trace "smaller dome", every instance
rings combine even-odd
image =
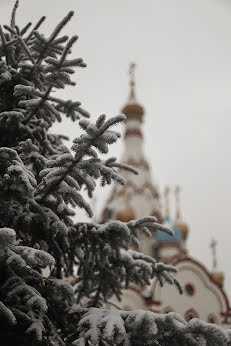
[[[173,225],[172,222],[169,217],[168,217],[164,219],[163,227],[164,226],[166,226],[174,230],[174,235],[172,236],[162,231],[157,231],[156,234],[156,240],[158,244],[169,243],[180,243],[182,239],[182,234],[180,230],[175,226],[177,225]]]
[[[121,221],[124,222],[128,222],[136,218],[135,217],[133,210],[131,208],[127,208],[127,209],[122,210],[118,212],[117,211],[116,218],[116,219]]]
[[[225,276],[224,278],[224,273],[222,272],[213,272],[211,275],[211,276],[214,282],[215,281],[219,286],[223,286],[224,280]]]
[[[187,224],[182,221],[177,221],[175,225],[177,229],[179,229],[180,230],[182,234],[182,238],[185,240],[186,240],[188,235],[189,229]]]

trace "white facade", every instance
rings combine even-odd
[[[171,287],[168,285],[164,285],[164,287],[160,287],[159,283],[155,279],[151,287],[152,297],[155,297],[152,308],[155,312],[163,313],[171,311],[174,311],[178,313],[188,321],[193,317],[198,318],[206,322],[215,323],[221,325],[226,328],[230,328],[230,311],[228,298],[220,285],[214,281],[211,275],[201,263],[188,256],[181,260],[174,259],[173,264],[178,270],[175,276],[181,284],[185,294],[179,295],[175,287]]]
[[[226,294],[222,288],[212,279],[211,275],[201,263],[187,256],[187,258],[177,261],[176,257],[173,263],[178,270],[176,277],[183,287],[184,292],[181,296],[176,287],[165,284],[162,288],[156,279],[154,279],[151,286],[142,291],[137,287],[133,286],[128,290],[124,290],[121,302],[118,303],[115,298],[111,300],[124,310],[134,310],[138,309],[149,310],[161,314],[171,312],[176,312],[188,321],[192,318],[198,318],[209,323],[215,323],[225,328],[230,328],[231,323],[229,302]]]

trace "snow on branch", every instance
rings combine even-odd
[[[1,147],[0,150],[0,161],[1,165],[0,172],[3,173],[0,177],[0,187],[2,192],[14,194],[19,193],[22,199],[28,198],[28,199],[32,198],[35,187],[37,184],[36,180],[33,174],[24,164],[14,149]]]
[[[231,334],[230,330],[226,330],[214,324],[208,324],[200,320],[195,318],[186,323],[185,320],[175,313],[171,312],[167,314],[156,314],[150,311],[136,310],[130,311],[98,309],[97,308],[83,309],[73,308],[70,312],[69,319],[70,323],[69,328],[73,331],[68,340],[73,345],[106,345],[135,346],[145,345],[174,346],[196,346],[201,345],[226,346],[230,345],[230,340]],[[74,329],[75,322],[78,328]]]
[[[129,249],[130,244],[139,247],[139,240],[140,232],[148,233],[147,227],[151,227],[154,229],[159,229],[160,225],[156,223],[156,218],[152,217],[146,217],[139,220],[126,223],[119,221],[114,221],[104,224],[82,223],[78,223],[73,226],[69,232],[70,242],[70,251],[73,262],[77,267],[76,279],[71,284],[75,286],[76,301],[79,305],[84,297],[88,297],[87,306],[100,306],[114,295],[120,300],[123,288],[127,288],[132,283],[142,287],[149,285],[151,280],[156,277],[159,281],[161,285],[165,282],[175,285],[182,294],[182,290],[180,284],[172,274],[177,271],[174,267],[161,263],[157,263],[155,259],[145,255],[143,253]],[[162,231],[169,232],[165,227],[161,226]]]
[[[46,284],[46,279],[39,273],[38,268],[54,265],[54,259],[48,253],[28,247],[18,246],[16,242],[16,234],[14,230],[10,228],[0,228],[0,260],[1,272],[5,274],[1,279],[1,283],[0,294],[1,298],[0,305],[0,317],[4,319],[5,326],[12,325],[18,325],[24,328],[24,332],[38,342],[42,341],[46,332],[52,324],[48,316],[48,308],[46,300],[41,294]],[[64,286],[68,286],[68,290],[63,287],[63,292],[71,291],[69,285],[61,282]],[[57,282],[53,282],[53,286],[57,288],[61,285],[57,279]],[[27,323],[22,324],[23,321]]]
[[[72,287],[64,281],[53,278],[44,278],[41,273],[40,269],[47,266],[52,267],[54,264],[54,258],[49,254],[43,251],[23,246],[19,246],[16,241],[16,234],[14,230],[10,228],[0,228],[0,261],[1,273],[5,275],[1,277],[0,300],[1,337],[3,332],[2,327],[9,329],[14,333],[11,326],[15,326],[16,330],[20,330],[16,336],[17,341],[20,334],[28,335],[36,345],[42,343],[47,344],[48,339],[54,341],[56,345],[64,346],[65,344],[56,327],[52,322],[54,314],[60,313],[60,323],[73,304],[73,300],[74,296]]]
[[[45,132],[56,120],[61,121],[61,112],[74,121],[81,116],[89,117],[89,113],[80,106],[80,102],[70,100],[66,101],[50,96],[54,88],[63,88],[68,85],[75,85],[75,83],[70,77],[74,72],[74,67],[85,67],[86,65],[81,58],[75,59],[68,59],[72,47],[78,37],[73,35],[68,41],[68,36],[58,37],[60,33],[73,15],[73,11],[69,12],[67,16],[59,23],[48,39],[42,34],[37,31],[46,17],[42,17],[26,38],[23,36],[31,26],[29,22],[21,31],[15,23],[15,13],[18,6],[16,2],[12,15],[11,26],[4,25],[4,30],[0,25],[0,85],[4,86],[3,92],[1,89],[0,112],[0,119],[6,116],[5,113],[16,111],[17,112],[23,114],[23,119],[15,119],[15,126],[24,137],[24,139],[30,138],[39,145],[46,140],[46,136]],[[4,129],[3,133],[12,132],[10,125],[2,121]]]
[[[104,179],[109,185],[113,180],[123,185],[125,183],[124,179],[114,169],[103,162],[98,155],[98,152],[103,154],[108,152],[108,146],[116,142],[120,134],[108,128],[112,126],[124,120],[126,116],[119,115],[105,122],[105,116],[101,116],[95,125],[86,120],[81,120],[80,125],[87,133],[75,139],[72,148],[74,155],[65,147],[61,146],[57,148],[57,154],[52,157],[47,163],[47,168],[40,172],[41,181],[38,187],[36,194],[37,201],[45,201],[50,194],[57,199],[59,206],[59,210],[62,210],[66,204],[71,204],[72,207],[77,207],[84,208],[91,217],[92,213],[90,206],[83,198],[79,191],[84,184],[90,197],[91,197],[96,185],[96,180],[100,177]]]

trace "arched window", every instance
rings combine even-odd
[[[199,318],[199,314],[193,309],[189,309],[191,310],[186,311],[184,317],[187,322],[188,322],[193,318]]]
[[[193,296],[195,293],[195,288],[193,284],[189,283],[187,283],[184,287],[184,289],[185,293],[189,296]]]
[[[165,314],[171,312],[175,312],[175,310],[170,306],[168,306],[164,308],[163,313]]]
[[[218,318],[215,314],[211,313],[212,314],[209,314],[208,318],[208,322],[211,323],[215,324],[219,324]]]

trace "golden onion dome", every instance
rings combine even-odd
[[[121,221],[124,222],[128,222],[136,218],[135,217],[133,210],[131,208],[127,208],[123,210],[122,210],[118,212],[117,211],[116,218],[116,219]]]
[[[181,231],[183,239],[186,240],[188,235],[189,229],[187,224],[181,221],[177,221],[176,225],[176,229],[177,228]]]
[[[128,103],[123,107],[122,112],[123,113],[129,118],[130,117],[134,117],[136,116],[140,118],[141,119],[144,114],[144,110],[142,106],[137,103]]]
[[[214,282],[215,281],[219,286],[223,286],[224,281],[225,277],[223,272],[213,272],[211,275],[211,276]]]

